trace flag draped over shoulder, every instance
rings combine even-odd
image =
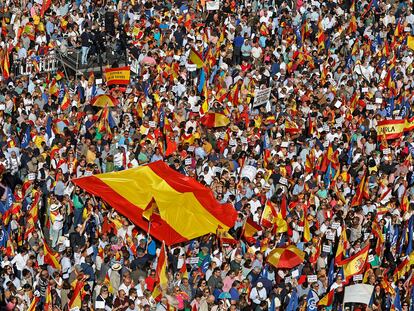
[[[157,208],[151,212],[151,234],[160,241],[165,240],[166,246],[190,240],[209,233],[216,233],[218,228],[226,230],[234,226],[237,214],[234,208],[229,204],[219,204],[210,190],[193,179],[177,172],[161,161],[157,161],[144,166],[123,171],[101,174],[80,178],[72,181],[77,185],[90,193],[100,197],[120,213],[145,230],[148,230],[148,219],[143,214],[147,207],[155,201]]]

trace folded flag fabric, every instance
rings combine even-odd
[[[230,123],[230,119],[225,115],[221,113],[218,113],[210,112],[206,114],[199,120],[205,126],[209,128],[222,127],[226,126]]]

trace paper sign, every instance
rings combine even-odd
[[[210,11],[217,10],[220,8],[220,1],[216,0],[217,1],[210,1],[206,2],[206,10]]]
[[[149,121],[149,126],[153,128],[157,127],[156,126],[156,125],[155,121]]]
[[[267,88],[265,89],[257,89],[255,92],[253,107],[256,107],[267,103],[270,97],[271,93],[271,88]]]
[[[369,261],[367,262],[370,262],[374,261],[374,256],[371,254],[369,255],[367,260]]]
[[[247,144],[248,142],[246,137],[241,137],[241,140],[242,144]]]
[[[376,108],[376,106],[372,104],[367,104],[366,107],[367,110],[375,110]]]
[[[287,142],[282,142],[281,145],[282,148],[287,148],[289,145],[289,143]]]
[[[197,257],[189,257],[191,258],[187,258],[186,263],[191,265],[192,264],[198,264],[199,260],[199,258]]]
[[[187,150],[190,152],[193,152],[195,148],[193,147],[195,146],[189,146]]]
[[[308,275],[307,278],[307,282],[310,283],[317,282],[317,275]]]
[[[326,239],[333,241],[335,240],[335,234],[332,232],[327,232],[326,235]]]
[[[186,67],[187,71],[192,72],[196,71],[197,69],[197,65],[195,64],[186,64]]]
[[[369,92],[368,91],[368,88],[364,87],[363,89],[362,87],[362,92],[365,93]]]
[[[185,161],[185,165],[191,165],[192,161],[191,158],[186,158]]]
[[[257,172],[257,168],[253,166],[249,165],[245,165],[242,169],[241,174],[241,178],[243,178],[245,177],[249,179],[249,181],[253,181],[255,177]]]
[[[411,32],[411,28],[409,27],[404,27],[404,31],[407,32]]]
[[[370,233],[364,233],[364,240],[366,240],[370,237]]]
[[[337,222],[333,222],[331,225],[332,228],[334,229],[338,229],[340,225],[341,224]]]
[[[285,277],[284,281],[285,279],[285,283],[291,283],[292,278],[290,277]]]
[[[322,250],[324,251],[322,252],[330,253],[331,249],[331,245],[328,245],[324,244]]]
[[[89,255],[90,255],[94,253],[94,250],[92,246],[90,247],[86,250],[88,256]]]
[[[69,248],[70,246],[70,240],[65,240],[64,243],[63,243],[66,248]]]
[[[363,275],[361,274],[356,274],[358,275],[354,275],[353,278],[354,281],[362,281],[363,277]]]
[[[282,177],[280,177],[279,182],[280,184],[285,185],[287,186],[288,184],[288,180],[286,178]]]
[[[295,269],[297,270],[293,270],[291,274],[293,279],[294,278],[295,278],[299,276],[299,270]]]
[[[30,180],[34,180],[36,176],[35,173],[29,173],[28,176],[29,181]]]
[[[5,110],[6,107],[5,104],[0,104],[0,109],[1,111]]]
[[[326,124],[323,125],[323,129],[325,132],[329,132],[329,126]]]
[[[383,100],[381,99],[383,98],[376,98],[375,101],[375,103],[380,104],[381,104]]]
[[[391,152],[389,148],[385,148],[387,149],[383,149],[383,154],[386,155],[390,154]]]
[[[342,104],[342,102],[338,100],[334,105],[336,108],[340,108]]]

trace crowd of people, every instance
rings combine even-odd
[[[161,0],[95,0],[91,1],[5,0],[0,3],[2,20],[0,106],[1,235],[0,300],[5,310],[218,310],[414,310],[413,242],[414,220],[413,133],[406,132],[391,139],[376,129],[383,120],[411,119],[414,90],[413,67],[414,18],[412,1],[350,0],[235,0],[207,1]],[[161,244],[105,203],[72,184],[74,178],[128,169],[160,160],[209,188],[220,203],[231,203],[237,211],[237,221],[226,237],[215,233],[167,247],[168,286],[160,289],[157,265]],[[44,72],[38,65],[41,59],[57,50],[63,53],[70,48],[79,50],[81,67],[87,69],[93,58],[116,59],[109,67],[117,67],[127,59],[133,69],[128,85],[108,85],[98,72],[80,76],[62,67],[54,72]],[[268,259],[273,249],[294,245],[304,253],[303,263],[291,268],[279,268]],[[346,287],[359,283],[375,286],[369,303],[342,304]],[[349,276],[343,263],[367,250],[362,265]],[[101,108],[93,104],[99,94],[111,95],[112,104]],[[15,67],[23,62],[33,64],[34,72],[21,76]],[[108,26],[108,11],[115,20]],[[270,96],[259,100],[258,91]]]

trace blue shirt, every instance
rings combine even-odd
[[[235,47],[241,48],[242,44],[243,46],[244,38],[241,36],[237,36],[236,38],[235,36],[233,43]]]

